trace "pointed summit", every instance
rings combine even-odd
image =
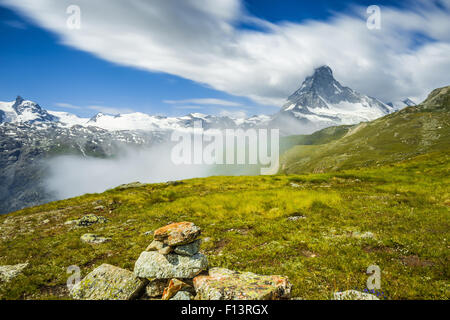
[[[393,108],[374,98],[361,94],[350,88],[342,85],[334,78],[332,69],[328,66],[324,65],[315,69],[313,74],[305,79],[300,88],[289,97],[287,102],[283,107],[281,113],[277,118],[293,118],[301,122],[305,128],[305,133],[325,127],[334,125],[353,124],[363,121],[369,121],[387,114],[393,111]],[[314,125],[309,128],[309,123]]]
[[[326,65],[324,65],[315,69],[313,77],[324,76],[331,76],[332,78],[333,74],[332,69],[328,66]]]
[[[19,95],[18,95],[15,100],[15,104],[18,105],[19,105],[25,100]]]

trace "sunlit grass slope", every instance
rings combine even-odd
[[[84,275],[106,262],[132,271],[137,258],[153,238],[145,233],[173,221],[193,221],[203,229],[202,251],[209,257],[210,265],[265,274],[287,275],[293,284],[293,296],[308,299],[329,299],[335,291],[366,288],[366,270],[369,265],[377,264],[382,269],[381,290],[388,299],[450,299],[449,243],[450,233],[449,154],[435,153],[394,165],[322,174],[243,177],[216,177],[188,180],[180,184],[152,184],[113,189],[101,194],[92,194],[27,209],[0,217],[0,265],[30,262],[23,273],[9,283],[0,286],[0,299],[32,299],[69,298],[66,286],[68,265],[78,265]],[[68,220],[77,219],[89,213],[95,213],[109,218],[109,223],[77,228],[64,224]],[[79,237],[86,232],[113,238],[110,242],[94,245],[81,242]],[[94,211],[99,202],[106,207],[104,211]]]

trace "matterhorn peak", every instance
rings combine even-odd
[[[15,100],[15,104],[19,105],[20,104],[25,100],[19,95],[18,95]]]

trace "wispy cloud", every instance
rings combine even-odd
[[[66,9],[73,0],[0,0],[0,2],[25,14],[42,26],[58,34],[64,44],[89,52],[108,61],[145,70],[163,72],[189,79],[231,94],[250,98],[257,102],[279,106],[317,66],[327,64],[332,67],[336,76],[343,84],[386,101],[395,101],[409,96],[419,101],[433,88],[449,84],[450,67],[450,0],[431,0],[405,1],[402,8],[381,7],[381,30],[369,30],[366,26],[367,13],[365,7],[355,7],[351,13],[337,14],[325,21],[307,21],[300,23],[273,23],[249,16],[240,0],[173,0],[157,1],[135,0],[131,2],[118,0],[77,0],[82,12],[82,29],[73,31],[66,27]],[[240,29],[236,26],[243,20],[262,26],[261,30]],[[417,42],[418,34],[423,41]]]
[[[176,109],[183,109],[181,110],[188,109],[186,110],[192,109],[196,109],[200,110],[201,109],[205,109],[205,106],[188,105],[183,105],[179,106],[175,106]]]
[[[27,29],[27,25],[24,23],[20,21],[16,20],[7,20],[2,22],[8,26],[17,29],[19,29],[23,30]]]
[[[248,117],[246,111],[242,110],[232,110],[234,111],[226,110],[220,110],[219,113],[220,116],[224,116],[232,118],[236,118],[240,119]]]
[[[162,102],[169,104],[192,104],[211,105],[217,106],[236,107],[242,107],[244,106],[240,103],[234,102],[226,100],[210,98],[203,98],[199,99],[195,99],[175,100],[165,100]]]
[[[80,110],[91,110],[108,114],[122,114],[135,112],[131,109],[127,108],[120,108],[104,106],[91,105],[87,106],[79,106],[67,103],[55,103],[54,105],[55,107],[71,109]]]
[[[54,106],[60,108],[77,109],[82,109],[82,107],[76,106],[68,103],[64,103],[58,102],[59,103],[54,103]]]

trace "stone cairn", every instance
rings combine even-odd
[[[102,265],[94,270],[81,281],[76,284],[69,290],[74,299],[99,300],[157,299],[168,300],[250,300],[289,299],[292,286],[286,277],[280,276],[267,276],[259,275],[249,272],[238,272],[222,268],[212,268],[208,270],[208,261],[206,256],[199,252],[201,240],[199,238],[201,232],[200,228],[191,222],[178,222],[155,230],[154,239],[137,260],[133,272],[106,264]]]

